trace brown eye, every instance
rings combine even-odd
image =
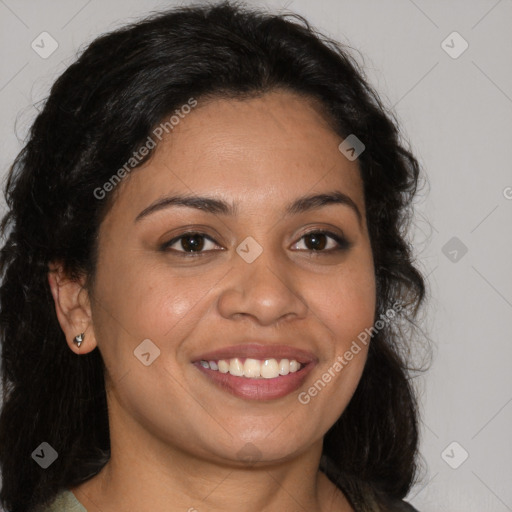
[[[204,239],[201,235],[196,234],[194,235],[188,235],[181,238],[181,247],[187,252],[193,251],[194,252],[202,250],[205,244]]]
[[[323,233],[311,233],[304,237],[306,247],[311,250],[323,250],[328,244],[328,237]]]
[[[188,232],[180,235],[165,243],[160,248],[165,251],[172,251],[184,256],[187,255],[201,255],[206,252],[210,252],[208,250],[204,250],[208,242],[212,243],[213,245],[217,245],[214,240],[204,233],[194,232]],[[176,245],[176,248],[170,248],[175,245]]]
[[[324,252],[328,253],[334,251],[345,250],[349,248],[351,244],[343,237],[328,231],[318,230],[316,231],[312,231],[302,236],[300,240],[304,240],[306,248],[301,250],[306,250],[314,252]],[[331,242],[328,242],[330,238]]]

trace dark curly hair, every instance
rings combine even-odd
[[[50,501],[61,489],[73,487],[97,474],[109,458],[109,431],[103,360],[98,349],[79,357],[68,348],[55,311],[48,280],[49,262],[59,261],[72,279],[87,276],[86,289],[92,289],[97,261],[99,226],[116,198],[115,191],[100,201],[93,194],[126,162],[159,123],[191,97],[248,98],[281,88],[319,101],[341,138],[353,133],[367,146],[358,160],[364,188],[367,221],[374,260],[377,289],[376,317],[387,312],[398,299],[404,305],[398,319],[373,335],[363,376],[349,405],[324,438],[321,468],[340,488],[362,503],[369,492],[383,506],[406,495],[418,473],[418,411],[408,354],[410,343],[403,326],[414,326],[426,293],[425,282],[416,265],[405,233],[412,216],[412,201],[418,189],[420,165],[402,140],[396,119],[384,106],[348,49],[315,31],[303,17],[293,14],[274,15],[229,2],[215,5],[194,5],[160,12],[95,39],[54,83],[50,94],[32,126],[26,144],[11,166],[5,188],[8,211],[0,224],[5,243],[1,251],[0,330],[2,349],[3,406],[0,417],[0,461],[3,479],[0,501],[9,512],[28,512]],[[43,471],[30,456],[43,440],[57,448],[59,460]],[[138,165],[151,158],[152,151]]]

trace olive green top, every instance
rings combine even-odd
[[[86,508],[80,503],[72,492],[68,490],[66,490],[59,493],[55,499],[43,512],[87,512]]]

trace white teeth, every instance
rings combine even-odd
[[[294,372],[298,371],[300,367],[300,363],[299,363],[295,360],[291,360],[289,366],[290,372]]]
[[[244,371],[244,373],[243,371],[245,377],[254,378],[260,377],[261,373],[261,363],[257,360],[248,358],[245,362],[243,367]]]
[[[280,361],[279,368],[279,374],[284,376],[288,374],[290,370],[290,361],[287,359],[283,359]]]
[[[270,379],[287,375],[298,371],[303,366],[297,360],[281,359],[279,361],[273,358],[262,360],[247,358],[243,363],[239,357],[227,360],[211,361],[200,360],[200,365],[206,368],[223,373],[230,373],[231,375],[249,378],[261,378]]]
[[[238,358],[235,358],[230,360],[229,367],[229,372],[231,375],[238,376],[243,376],[244,374],[244,369],[243,365]]]
[[[219,360],[218,363],[218,370],[222,373],[227,373],[229,372],[229,368],[230,366],[228,362],[224,360]]]
[[[261,376],[268,379],[273,378],[279,376],[279,367],[278,362],[274,359],[266,359],[261,366]]]

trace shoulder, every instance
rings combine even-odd
[[[394,502],[388,510],[390,511],[388,512],[420,512],[410,504],[408,502],[401,500]]]
[[[420,512],[408,502],[401,499],[396,499],[382,498],[379,501],[379,505],[375,508],[381,512]]]
[[[72,492],[68,490],[65,490],[60,492],[52,502],[45,508],[40,512],[87,512],[84,506],[80,503]]]
[[[324,473],[344,494],[351,506],[354,512],[420,512],[408,502],[398,498],[393,498],[385,493],[379,492],[368,482],[352,474],[343,473],[339,468],[327,454],[323,454],[320,461],[320,471]]]

